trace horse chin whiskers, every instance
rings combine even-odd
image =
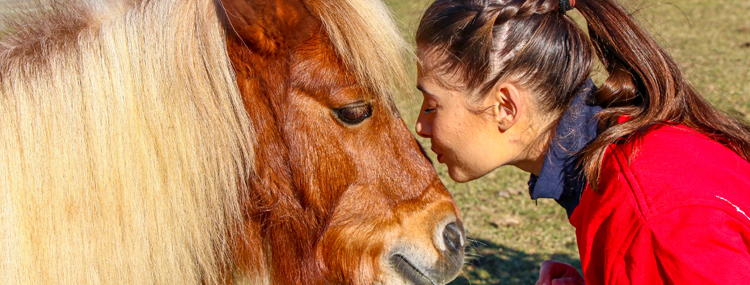
[[[438,285],[429,275],[425,273],[427,271],[412,263],[409,259],[403,255],[398,253],[390,256],[389,260],[390,264],[397,273],[408,282],[412,284],[419,285]]]

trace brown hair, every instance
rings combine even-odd
[[[599,169],[607,146],[621,139],[631,139],[659,124],[683,124],[700,132],[725,145],[747,161],[750,157],[750,126],[719,111],[698,94],[682,75],[675,62],[635,21],[623,7],[613,0],[577,0],[576,7],[588,23],[589,37],[582,36],[583,32],[570,18],[560,11],[558,0],[439,0],[429,7],[422,19],[416,37],[421,57],[426,54],[436,54],[442,61],[433,68],[457,73],[468,89],[484,91],[478,94],[486,94],[495,84],[505,81],[514,81],[538,93],[536,100],[541,111],[554,114],[559,118],[568,107],[578,89],[590,74],[594,51],[610,75],[594,95],[595,102],[604,108],[598,116],[600,120],[600,135],[582,151],[580,159],[591,188],[597,191],[599,182]],[[624,114],[631,119],[619,125],[616,120]]]

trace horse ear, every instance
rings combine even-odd
[[[223,5],[226,18],[227,33],[236,35],[250,48],[258,52],[266,54],[273,54],[293,44],[292,40],[296,39],[296,35],[306,32],[304,26],[312,17],[303,4],[299,1],[255,0],[219,0]]]

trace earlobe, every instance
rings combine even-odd
[[[502,106],[498,103],[493,106],[495,116],[494,117],[499,129],[504,132],[511,128],[515,122],[514,117],[515,119],[515,115],[508,107]]]

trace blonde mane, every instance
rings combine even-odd
[[[5,284],[218,284],[232,267],[229,235],[241,220],[238,196],[244,193],[253,159],[253,128],[243,105],[226,51],[226,43],[214,2],[210,0],[127,1],[65,1],[8,17],[5,24],[12,33],[0,40],[0,247],[0,283]]]
[[[0,245],[0,284],[213,284],[226,283],[233,275],[231,236],[241,220],[240,199],[252,174],[254,137],[227,53],[225,35],[217,13],[217,0],[50,0],[27,9],[17,9],[0,24],[7,31],[0,41]],[[357,78],[381,99],[390,100],[406,85],[405,52],[408,46],[400,36],[387,7],[378,0],[305,0],[307,6],[323,23],[338,53]],[[250,281],[267,279],[267,273],[257,272]]]
[[[388,7],[381,0],[306,0],[308,8],[322,21],[338,54],[352,71],[360,82],[371,89],[380,99],[390,101],[392,96],[397,96],[402,94],[408,78],[406,63],[409,56],[409,46],[403,39]]]

